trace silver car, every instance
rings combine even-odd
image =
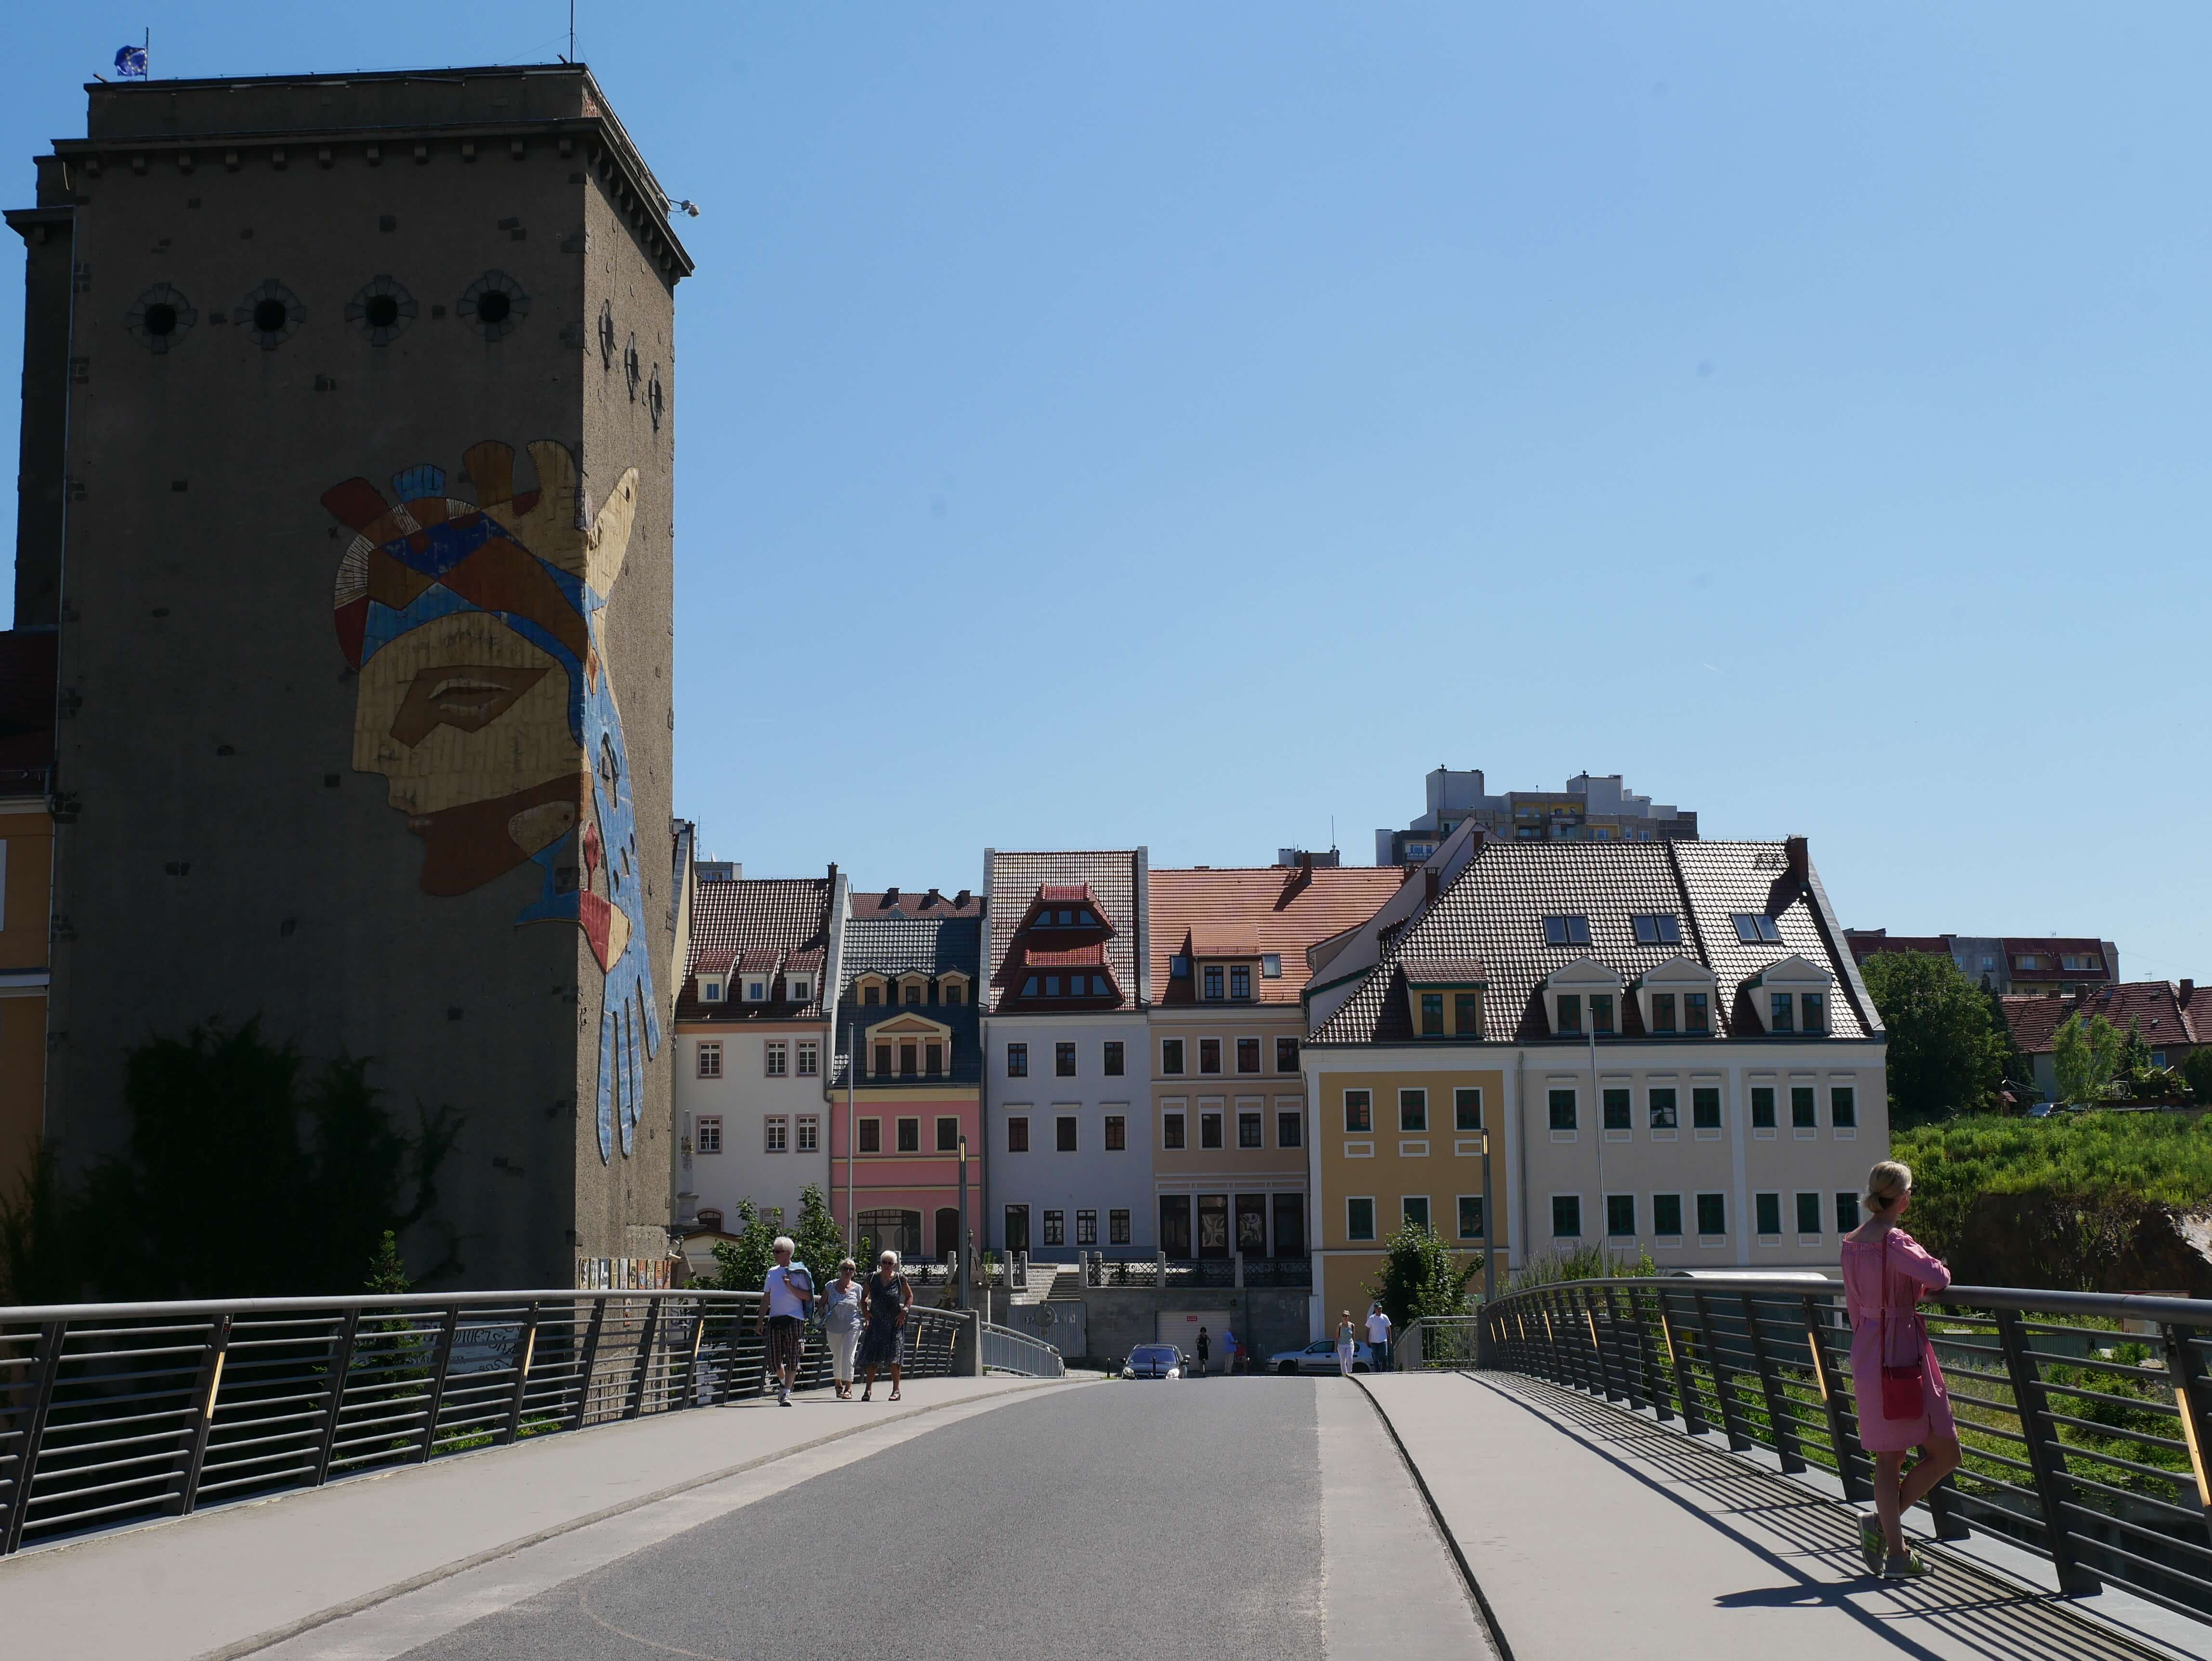
[[[1337,1374],[1340,1370],[1336,1348],[1331,1341],[1321,1338],[1299,1349],[1279,1352],[1269,1357],[1269,1366],[1279,1374]],[[1374,1372],[1373,1354],[1369,1346],[1361,1342],[1353,1345],[1353,1372]]]

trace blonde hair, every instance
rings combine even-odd
[[[1865,1196],[1868,1204],[1875,1209],[1887,1210],[1911,1189],[1913,1177],[1910,1165],[1893,1160],[1883,1160],[1874,1165],[1868,1174]]]

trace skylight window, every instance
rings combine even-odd
[[[1673,914],[1636,915],[1632,919],[1636,940],[1642,944],[1680,944],[1679,917]]]
[[[1763,914],[1733,914],[1731,919],[1740,941],[1746,944],[1764,943],[1780,943],[1781,938],[1775,919]]]
[[[1262,978],[1280,978],[1282,971],[1280,954],[1268,953],[1261,955],[1261,963]]]
[[[1587,916],[1579,915],[1547,916],[1543,921],[1546,944],[1552,946],[1587,946],[1591,942]]]

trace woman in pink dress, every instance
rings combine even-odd
[[[1852,1335],[1851,1364],[1861,1446],[1874,1457],[1876,1515],[1861,1518],[1861,1548],[1869,1572],[1894,1579],[1926,1574],[1927,1566],[1905,1542],[1902,1514],[1960,1464],[1960,1448],[1945,1384],[1917,1305],[1923,1297],[1948,1288],[1951,1277],[1948,1268],[1897,1226],[1911,1202],[1911,1171],[1903,1163],[1884,1161],[1871,1167],[1865,1197],[1866,1221],[1844,1238],[1841,1257]],[[1883,1368],[1910,1368],[1917,1360],[1921,1370],[1920,1414],[1911,1418],[1891,1419],[1884,1412]],[[1922,1454],[1908,1476],[1902,1472],[1905,1452],[1917,1446]]]

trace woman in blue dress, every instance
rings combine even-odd
[[[870,1401],[878,1368],[888,1366],[891,1376],[890,1401],[900,1401],[903,1328],[912,1300],[911,1287],[901,1274],[898,1253],[887,1249],[880,1256],[876,1270],[866,1281],[863,1301],[864,1330],[857,1358],[858,1366],[866,1371],[861,1401]]]

